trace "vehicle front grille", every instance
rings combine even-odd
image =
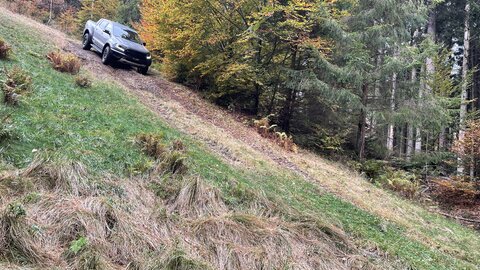
[[[136,51],[129,49],[128,48],[125,52],[125,54],[129,57],[141,60],[145,60],[146,58],[146,54],[141,52]]]

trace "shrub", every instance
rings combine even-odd
[[[438,201],[452,205],[457,204],[462,205],[466,205],[474,203],[480,196],[480,184],[469,181],[464,178],[460,177],[453,177],[449,179],[436,179],[431,181],[432,185],[432,194]]]
[[[368,160],[361,164],[361,171],[374,183],[391,190],[396,192],[408,198],[414,198],[418,195],[420,188],[420,184],[415,174],[402,170],[397,170],[393,168],[388,166],[384,161],[372,160]]]
[[[11,48],[4,40],[0,38],[0,59],[8,59],[9,56],[11,52]]]
[[[47,58],[51,61],[53,68],[58,71],[73,74],[73,75],[78,74],[80,70],[81,64],[80,60],[75,55],[68,53],[62,53],[58,51],[53,51],[47,54]]]
[[[292,136],[290,136],[284,132],[276,132],[277,125],[270,125],[270,118],[272,115],[268,116],[258,120],[253,120],[253,125],[261,136],[275,141],[279,145],[283,148],[289,151],[297,153],[298,149],[297,145],[295,144]]]
[[[361,164],[360,169],[366,176],[368,178],[372,180],[373,181],[375,181],[380,175],[385,174],[386,170],[385,162],[376,160],[367,160]]]
[[[420,188],[420,184],[417,180],[416,175],[412,174],[405,171],[397,170],[390,170],[385,174],[381,175],[377,181],[385,187],[402,195],[408,198],[415,198],[418,196]]]
[[[76,85],[77,85],[82,88],[87,88],[91,87],[92,83],[92,81],[90,77],[86,75],[80,75],[82,74],[75,76],[75,81]]]
[[[2,84],[1,88],[4,95],[4,102],[9,105],[17,105],[19,101],[19,97],[27,94],[32,91],[32,82],[31,78],[24,70],[17,66],[14,66],[12,69],[8,70],[5,67],[4,72],[6,75],[6,80]]]

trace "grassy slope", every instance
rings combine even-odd
[[[0,14],[0,36],[6,39],[15,49],[15,60],[4,63],[7,66],[20,65],[32,73],[36,87],[35,93],[27,99],[24,105],[12,111],[18,139],[10,143],[3,153],[5,159],[19,166],[27,164],[33,158],[32,149],[45,149],[54,150],[57,154],[81,161],[96,173],[101,174],[106,172],[121,175],[137,172],[147,167],[150,161],[146,158],[132,145],[131,140],[134,135],[141,132],[162,132],[168,140],[180,137],[188,141],[190,145],[190,165],[194,171],[224,190],[231,201],[235,202],[238,198],[229,192],[231,179],[235,179],[247,188],[261,189],[268,196],[289,204],[303,211],[307,211],[334,220],[342,225],[347,232],[358,239],[360,243],[367,245],[375,245],[418,269],[475,269],[480,263],[480,236],[474,232],[438,216],[422,212],[422,218],[432,223],[438,224],[437,229],[424,229],[413,237],[404,226],[388,222],[331,195],[320,192],[316,186],[286,171],[275,171],[260,165],[253,169],[235,168],[224,163],[218,158],[207,152],[191,138],[187,138],[179,132],[168,127],[135,100],[125,94],[118,86],[105,82],[96,82],[93,88],[85,90],[75,87],[71,76],[53,71],[43,56],[48,51],[54,48],[47,41],[36,38],[27,27],[18,24],[6,15]],[[448,245],[431,247],[430,244],[439,242],[443,238],[447,242],[454,242]],[[469,242],[451,241],[456,237],[460,239],[469,239]]]

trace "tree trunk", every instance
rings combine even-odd
[[[427,28],[427,33],[428,35],[432,40],[434,43],[436,40],[436,14],[434,9],[432,9],[429,15],[429,18]],[[427,57],[426,60],[426,72],[427,78],[431,76],[435,73],[435,67],[433,59],[431,57]],[[425,89],[430,92],[432,90],[430,86],[425,81]]]
[[[441,151],[445,150],[446,140],[446,128],[443,128],[442,126],[441,131],[439,135],[439,142],[438,149]]]
[[[468,85],[468,75],[469,69],[468,65],[470,44],[470,3],[467,1],[465,8],[465,18],[464,41],[464,50],[462,72],[462,77],[463,81],[462,88],[460,112],[460,117],[459,121],[460,127],[459,129],[458,140],[461,141],[464,139],[466,126],[465,122],[467,113]],[[465,168],[461,156],[465,149],[460,149],[460,154],[457,160],[457,174],[463,177]]]
[[[413,140],[414,134],[414,129],[412,125],[410,124],[408,124],[407,131],[407,140],[406,153],[406,157],[407,161],[410,161],[412,156],[414,144]]]
[[[418,127],[416,128],[415,137],[415,154],[421,153],[422,151],[422,133],[420,127]],[[425,82],[423,79],[419,88],[419,95],[418,102],[422,102],[423,94],[424,96],[425,86]],[[420,74],[423,74],[425,70],[425,67],[422,65],[421,69]]]
[[[378,49],[378,54],[376,58],[376,63],[375,72],[376,78],[374,86],[374,93],[373,102],[377,102],[379,99],[381,95],[380,90],[381,84],[380,79],[381,81],[381,67],[383,58],[382,57],[382,51]],[[376,114],[371,114],[371,122],[370,120],[371,126],[371,130],[373,130],[373,132],[376,132],[377,124]]]
[[[357,137],[357,147],[358,155],[360,160],[364,160],[365,158],[365,148],[366,126],[367,122],[366,120],[367,114],[366,109],[368,98],[368,86],[369,85],[365,84],[362,87],[362,102],[363,108],[362,108],[360,113],[358,126]]]
[[[51,24],[50,23],[53,17],[52,12],[53,14],[53,0],[50,0],[50,6],[49,15],[49,19],[47,24]]]
[[[284,131],[288,133],[290,130],[290,125],[291,119],[293,115],[293,109],[296,98],[297,93],[295,89],[288,89],[284,106],[281,113],[282,117],[281,122],[281,127]],[[292,51],[290,67],[293,71],[297,69],[297,56],[298,52],[297,50],[297,46],[293,46],[291,49]]]
[[[413,153],[414,151],[414,128],[413,123],[408,123],[407,130],[407,140],[406,153],[406,157],[407,161],[410,161]],[[414,67],[411,72],[411,79],[412,85],[416,85],[415,84],[417,80],[417,69]]]
[[[394,73],[392,77],[392,84],[390,100],[390,111],[392,116],[395,110],[395,98],[397,87],[397,73]],[[394,133],[395,127],[392,121],[391,122],[388,127],[387,139],[387,143],[386,147],[390,155],[393,151],[394,143]]]

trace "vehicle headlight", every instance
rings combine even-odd
[[[127,48],[124,46],[120,44],[118,44],[114,47],[117,47],[115,48],[122,52],[124,52]]]
[[[147,54],[146,59],[151,59],[151,54]]]

